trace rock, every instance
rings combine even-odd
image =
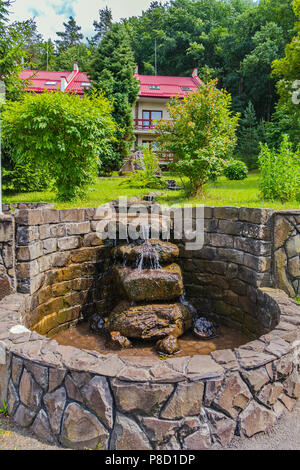
[[[45,395],[43,400],[45,404],[46,409],[48,413],[50,424],[52,429],[55,434],[59,434],[60,430],[61,419],[62,417],[66,402],[66,394],[65,389],[62,387],[53,392]]]
[[[181,270],[177,264],[173,264],[161,269],[151,269],[142,270],[127,268],[115,268],[117,282],[120,287],[120,293],[130,300],[136,302],[141,302],[146,301],[150,302],[155,301],[169,301],[180,297],[183,293],[183,284]]]
[[[25,342],[29,341],[31,333],[31,331],[26,328],[22,325],[14,325],[9,331],[9,340],[16,344]]]
[[[169,400],[165,406],[163,412],[161,413],[161,417],[167,419],[179,419],[188,416],[195,416],[201,413],[201,409],[202,405],[204,388],[204,383],[200,382],[196,382],[192,383],[179,383],[174,393]]]
[[[180,351],[180,349],[178,343],[177,338],[171,335],[170,335],[158,341],[155,346],[158,353],[170,355],[175,354],[175,353]]]
[[[63,445],[74,449],[83,449],[87,448],[92,449],[96,449],[100,444],[102,450],[106,449],[109,436],[108,432],[95,416],[83,408],[78,404],[73,402],[68,405],[64,413],[62,428],[60,439]]]
[[[132,307],[129,303],[121,302],[112,313],[108,321],[107,328],[111,331],[118,331],[123,336],[131,338],[152,339],[158,339],[171,335],[176,338],[180,336],[192,326],[192,314],[188,308],[180,303],[167,305],[165,304],[141,305]]]
[[[236,422],[228,417],[221,413],[211,409],[207,409],[206,412],[209,420],[212,437],[214,442],[216,442],[220,444],[224,447],[228,446],[234,436],[236,426]]]
[[[105,426],[111,429],[113,426],[113,404],[112,397],[106,377],[100,377],[95,376],[92,380],[81,389],[82,397],[83,395],[84,402],[89,409],[95,413],[97,417],[101,420]]]
[[[241,434],[250,437],[257,433],[264,432],[276,423],[276,415],[271,411],[259,404],[252,400],[239,416],[238,420]]]
[[[203,424],[201,427],[201,429],[190,435],[184,439],[183,444],[184,449],[189,450],[201,450],[210,449],[211,445],[211,441],[209,429],[207,425]]]
[[[181,421],[174,421],[157,419],[157,418],[146,417],[141,420],[143,427],[147,433],[150,440],[157,444],[167,443],[175,434],[175,432],[179,429],[181,425]]]
[[[198,317],[194,322],[194,334],[202,340],[209,339],[211,339],[215,337],[217,333],[217,328],[215,323],[210,321],[203,317]]]
[[[19,389],[20,399],[23,404],[34,410],[38,410],[40,406],[41,402],[42,394],[43,393],[42,389],[35,381],[30,373],[24,368],[21,379]]]
[[[265,367],[260,367],[262,368],[255,369],[252,371],[242,371],[242,375],[244,379],[250,386],[254,391],[254,392],[258,392],[264,385],[268,383],[270,379],[266,369]]]
[[[274,382],[276,383],[266,385],[266,386],[262,388],[257,397],[258,397],[259,401],[266,405],[266,406],[270,407],[274,405],[279,397],[282,393],[283,389],[283,385],[279,382]]]
[[[51,431],[49,424],[48,419],[46,412],[42,409],[37,416],[32,426],[32,430],[37,437],[51,444],[55,443],[54,442],[54,438]]]
[[[131,449],[138,450],[151,450],[152,448],[149,442],[147,437],[140,427],[131,419],[119,413],[117,413],[115,424],[112,434],[110,446],[110,450],[127,450]]]
[[[110,336],[108,339],[106,343],[107,348],[119,350],[129,348],[133,345],[132,344],[129,339],[124,336],[121,335],[120,332],[116,331],[112,331],[110,332]]]
[[[157,416],[163,404],[173,391],[173,385],[165,384],[133,383],[121,381],[117,379],[111,381],[112,391],[113,391],[117,408],[128,415],[128,413],[139,414],[143,416]]]
[[[139,244],[132,243],[124,245],[120,245],[112,249],[112,256],[119,259],[123,260],[126,262],[136,262],[140,260],[142,256],[146,260],[153,256],[153,251],[149,250],[145,250],[144,244]],[[167,264],[171,263],[178,258],[179,254],[179,248],[174,244],[167,242],[162,241],[158,239],[150,239],[148,242],[156,253],[157,255],[157,259],[160,264]]]
[[[36,415],[36,412],[28,408],[21,404],[20,404],[17,409],[13,418],[16,424],[22,427],[29,427],[32,423]]]
[[[244,409],[252,398],[252,396],[248,388],[244,382],[243,382],[238,373],[234,373],[229,377],[227,377],[224,386],[218,394],[213,403],[217,406],[217,408],[223,411],[235,420],[238,415],[239,411]]]
[[[90,328],[93,333],[98,333],[103,331],[104,330],[105,320],[100,314],[97,313],[93,315],[90,320]]]

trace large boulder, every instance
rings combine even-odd
[[[154,301],[168,301],[176,299],[183,295],[183,286],[182,275],[180,267],[175,263],[161,269],[148,269],[142,270],[129,268],[115,267],[116,277],[120,292],[121,295],[130,300],[135,302]]]
[[[120,245],[112,249],[112,254],[115,258],[130,262],[139,262],[143,256],[145,261],[154,257],[156,252],[157,261],[162,265],[169,264],[176,260],[179,255],[179,248],[174,244],[157,239],[149,239],[146,243],[142,244],[130,243],[131,244]]]
[[[159,304],[131,306],[129,302],[123,301],[114,309],[109,318],[106,326],[109,331],[118,331],[123,336],[131,338],[138,338],[146,340],[151,339],[157,340],[171,335],[176,338],[180,336],[192,326],[193,318],[192,312],[185,306],[181,303],[169,304]]]

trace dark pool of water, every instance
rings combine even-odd
[[[90,331],[88,323],[83,323],[61,332],[52,338],[57,341],[60,345],[72,346],[81,349],[92,350],[97,351],[103,354],[115,353],[121,356],[137,356],[158,357],[153,343],[136,340],[132,341],[134,347],[119,351],[112,350],[105,347],[106,338],[106,334],[95,334]],[[218,336],[210,340],[199,340],[191,331],[187,332],[178,340],[181,351],[175,355],[177,356],[207,355],[216,350],[229,349],[236,348],[250,341],[245,335],[238,331],[221,325],[218,329]]]

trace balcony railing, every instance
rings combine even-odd
[[[134,119],[134,129],[137,130],[150,130],[155,129],[155,128],[160,120],[141,119]]]

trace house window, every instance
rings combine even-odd
[[[58,83],[55,81],[48,81],[44,83],[46,84],[44,85],[50,86],[54,86]]]
[[[149,85],[149,89],[154,90],[160,90],[160,86],[158,85]]]
[[[158,121],[162,119],[162,111],[151,111],[143,110],[143,128],[148,129],[150,129],[154,127]]]
[[[192,88],[191,88],[187,86],[183,86],[181,87],[182,91],[192,91]]]
[[[82,88],[86,87],[90,87],[91,85],[91,83],[87,82],[82,82],[81,85]]]

